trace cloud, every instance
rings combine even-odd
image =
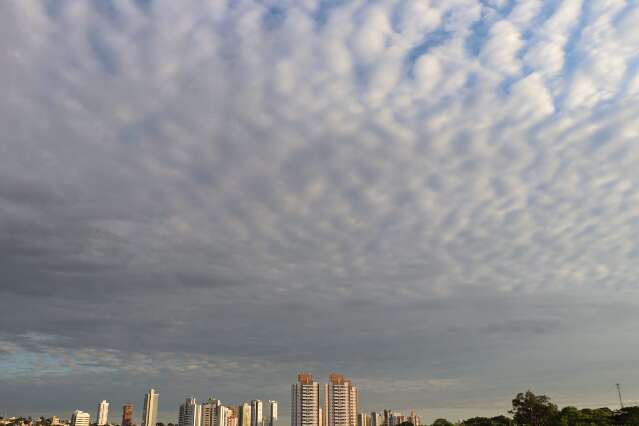
[[[2,68],[0,114],[0,295],[13,308],[0,311],[2,381],[18,392],[0,395],[12,410],[68,410],[106,396],[135,399],[154,380],[168,406],[193,392],[236,401],[257,397],[281,399],[286,407],[288,385],[298,369],[312,369],[321,377],[337,369],[362,382],[365,410],[391,405],[470,410],[539,384],[560,395],[582,395],[574,382],[557,380],[562,368],[574,368],[587,387],[614,380],[637,351],[630,334],[636,325],[637,190],[638,72],[633,4],[538,1],[244,1],[179,4],[166,2],[50,3],[4,2],[0,7],[0,64]],[[36,407],[39,396],[55,387],[58,399]],[[593,344],[615,349],[591,355]],[[589,374],[595,355],[600,378]],[[379,388],[404,390],[387,397]],[[100,390],[82,387],[98,381]]]

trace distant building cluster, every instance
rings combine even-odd
[[[421,418],[413,411],[408,415],[388,409],[378,412],[367,413],[358,411],[359,405],[359,397],[358,388],[342,374],[334,373],[330,374],[327,383],[321,384],[315,380],[311,373],[303,372],[298,374],[296,383],[291,386],[291,426],[397,426],[409,422],[414,426],[421,426]],[[193,397],[189,397],[179,406],[176,425],[169,423],[167,426],[278,426],[278,401],[270,400],[265,402],[257,399],[237,405],[224,404],[219,400],[212,397],[201,403]],[[70,420],[62,420],[56,415],[46,421],[34,422],[30,419],[14,418],[4,419],[0,417],[0,426],[111,426],[109,419],[109,402],[103,399],[97,406],[95,422],[91,423],[91,415],[87,412],[77,410],[72,413]],[[152,387],[145,395],[140,426],[165,426],[157,419],[159,394]],[[121,426],[136,426],[134,419],[134,404],[127,403],[122,406]]]
[[[291,426],[397,426],[403,423],[410,422],[414,426],[421,426],[421,418],[413,411],[407,416],[399,412],[391,410],[384,410],[382,414],[377,412],[363,413],[358,411],[359,400],[357,387],[341,374],[333,373],[329,375],[328,383],[321,386],[314,378],[312,374],[304,372],[299,374],[297,382],[291,386]]]

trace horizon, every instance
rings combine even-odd
[[[160,404],[213,392],[229,402],[256,398],[280,400],[283,420],[289,416],[288,388],[297,371],[314,371],[321,382],[333,371],[341,371],[358,384],[364,409],[389,407],[454,418],[508,410],[513,396],[528,389],[548,396],[561,405],[616,407],[616,382],[630,403],[639,400],[639,338],[639,91],[639,3],[635,1],[561,0],[188,0],[180,3],[164,0],[4,0],[0,10],[0,301],[0,411],[50,413],[90,406],[106,398],[139,401],[149,384],[160,390]]]

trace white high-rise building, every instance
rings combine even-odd
[[[144,409],[143,408],[142,426],[156,426],[157,416],[158,402],[159,395],[152,387],[145,396]]]
[[[201,426],[218,426],[217,420],[219,407],[222,403],[220,401],[212,398],[209,398],[206,402],[201,405]]]
[[[105,400],[103,400],[98,406],[96,420],[97,425],[99,426],[103,426],[107,424],[108,422],[108,417],[109,403]]]
[[[357,388],[341,374],[332,373],[329,377],[329,383],[324,386],[324,420],[325,426],[358,426],[357,421],[358,395]]]
[[[77,410],[72,414],[70,426],[89,426],[90,422],[90,414],[79,410]]]
[[[178,426],[200,426],[201,418],[201,406],[197,402],[196,398],[187,398],[183,404],[181,404],[179,409]]]
[[[291,426],[321,426],[320,386],[318,383],[313,380],[313,376],[309,373],[300,373],[298,376],[298,383],[291,385]]]
[[[263,404],[261,400],[252,400],[251,403],[251,426],[263,426]]]
[[[220,404],[217,408],[217,413],[216,415],[217,417],[215,426],[228,426],[233,415],[233,411],[228,407],[224,406]]]
[[[238,426],[250,426],[252,417],[251,412],[252,412],[251,408],[251,404],[245,402],[238,407],[238,415],[237,413],[238,421]]]
[[[278,412],[278,402],[276,401],[269,401],[269,425],[267,426],[276,426],[277,424]]]

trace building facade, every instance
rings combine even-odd
[[[180,405],[179,411],[178,422],[178,426],[200,426],[201,416],[200,406],[195,398],[187,398],[184,403]]]
[[[260,400],[252,400],[251,403],[251,426],[264,426],[263,421],[263,402]]]
[[[122,419],[121,426],[133,426],[133,421],[134,409],[132,404],[125,404],[123,405],[122,414]]]
[[[268,426],[277,426],[278,410],[278,402],[276,401],[269,401],[269,422]]]
[[[145,396],[144,408],[143,413],[142,422],[142,426],[156,426],[159,395],[152,387]]]
[[[414,426],[421,426],[421,419],[419,415],[414,411],[411,411],[410,417],[409,420],[413,425]]]
[[[238,426],[251,426],[251,405],[246,402],[239,406],[238,407],[238,415],[237,413],[238,421]]]
[[[218,426],[218,420],[217,422],[219,407],[221,406],[221,402],[216,399],[210,398],[201,405],[201,426]]]
[[[314,381],[313,376],[309,373],[300,373],[298,376],[298,382],[291,386],[291,426],[321,426],[322,422],[321,418],[320,393],[320,387],[319,383]]]
[[[103,426],[107,424],[108,422],[108,417],[109,403],[105,400],[103,400],[98,406],[97,410],[96,423],[99,426]]]
[[[341,374],[333,373],[329,376],[329,383],[324,386],[324,426],[357,426],[358,392],[355,386]]]
[[[90,414],[79,410],[75,410],[71,417],[71,419],[70,426],[89,426],[90,424]]]

